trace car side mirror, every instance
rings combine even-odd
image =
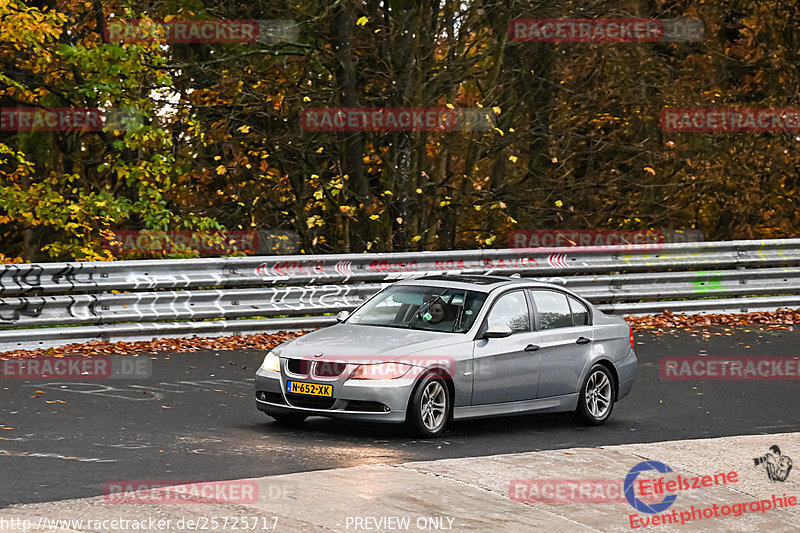
[[[483,338],[487,339],[492,338],[502,338],[510,336],[512,332],[511,328],[505,325],[498,324],[491,326],[487,329],[487,331],[483,334]]]
[[[340,323],[347,319],[350,315],[349,311],[344,310],[339,312],[336,316],[336,320]]]

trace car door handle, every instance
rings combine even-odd
[[[575,342],[578,344],[586,344],[592,341],[591,340],[591,339],[585,337],[581,337]]]
[[[527,345],[524,350],[529,352],[536,351],[540,349],[540,346],[532,344]]]

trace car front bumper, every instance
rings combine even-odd
[[[406,418],[406,411],[416,380],[403,378],[388,380],[347,380],[353,369],[349,367],[340,378],[322,378],[288,374],[283,363],[280,373],[262,369],[257,370],[255,381],[256,404],[258,409],[268,414],[303,414],[309,416],[320,416],[377,422],[402,423]],[[292,394],[286,393],[286,384],[289,380],[298,382],[333,385],[333,398],[329,398]]]

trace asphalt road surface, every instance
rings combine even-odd
[[[0,508],[15,503],[40,502],[102,495],[104,483],[121,480],[159,480],[194,481],[244,478],[359,465],[474,456],[565,448],[796,431],[800,428],[797,381],[664,381],[659,375],[659,360],[672,356],[797,356],[800,331],[744,327],[727,330],[720,327],[710,336],[680,330],[636,335],[636,348],[640,366],[632,394],[616,405],[610,420],[602,427],[579,427],[565,414],[520,416],[453,423],[442,439],[422,440],[409,437],[403,427],[312,418],[299,430],[282,427],[254,408],[253,376],[265,353],[260,351],[206,352],[152,355],[153,378],[142,380],[96,380],[77,382],[2,380],[0,428]]]

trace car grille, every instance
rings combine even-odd
[[[288,371],[294,374],[301,375],[306,375],[309,373],[310,365],[310,361],[303,359],[289,359],[287,362],[287,367]]]
[[[321,377],[339,377],[345,370],[348,364],[344,363],[341,363],[325,361],[320,361],[315,363],[314,368],[314,375]]]
[[[335,398],[323,397],[316,397],[291,394],[287,394],[286,397],[290,404],[299,407],[318,409],[330,409],[334,404],[336,400]]]

